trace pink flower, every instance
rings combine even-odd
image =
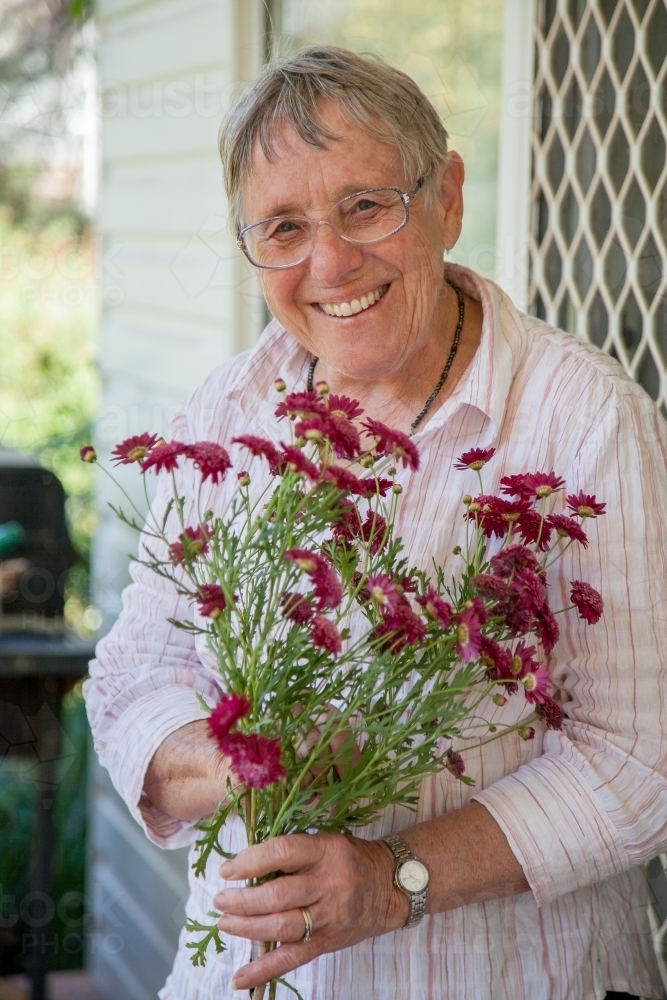
[[[517,496],[522,499],[544,498],[559,490],[565,485],[565,481],[553,472],[546,473],[541,472],[507,476],[501,479],[502,492],[511,495]]]
[[[226,606],[226,602],[222,588],[216,584],[207,583],[200,586],[200,593],[194,596],[196,601],[199,605],[199,612],[203,617],[207,617],[216,620],[224,610]]]
[[[525,546],[519,545],[514,545],[502,550],[490,560],[490,567],[493,573],[501,577],[509,577],[517,570],[526,567],[536,571],[540,568],[533,552]]]
[[[563,720],[563,713],[561,708],[557,702],[550,696],[546,696],[543,702],[536,704],[535,709],[536,713],[546,724],[549,729],[557,730],[562,728]]]
[[[399,653],[407,646],[423,640],[426,634],[426,630],[422,619],[415,614],[406,598],[402,598],[394,613],[386,616],[375,628],[371,634],[371,638],[381,640],[380,645],[381,650],[390,650],[395,653]]]
[[[269,440],[252,435],[242,435],[232,439],[232,443],[240,444],[248,449],[253,456],[258,457],[263,457],[268,463],[270,471],[274,476],[278,473],[280,466],[279,453],[273,443]]]
[[[297,592],[286,592],[282,595],[281,602],[282,612],[285,618],[289,619],[298,625],[302,625],[308,622],[313,616],[314,612],[309,599],[303,595]]]
[[[417,603],[421,605],[427,615],[432,619],[439,622],[443,628],[447,628],[451,621],[452,610],[450,605],[442,599],[433,586],[429,586],[423,596],[417,598]]]
[[[326,413],[326,405],[322,398],[314,391],[290,393],[275,409],[275,415],[279,420],[288,415],[291,419],[301,418],[306,419]]]
[[[535,620],[535,626],[538,638],[546,654],[549,655],[559,639],[560,631],[558,622],[546,601],[542,608],[536,613]]]
[[[336,454],[340,458],[355,458],[360,454],[361,448],[359,432],[352,422],[345,417],[331,414],[329,420],[328,436]]]
[[[369,510],[363,523],[360,527],[359,533],[363,542],[368,545],[372,555],[377,554],[386,544],[388,540],[388,534],[387,523],[384,517]]]
[[[481,650],[481,632],[479,619],[474,608],[467,608],[457,614],[454,619],[456,626],[456,649],[462,663],[466,664],[478,658]]]
[[[294,432],[297,437],[309,441],[318,442],[322,442],[329,438],[329,434],[331,423],[325,414],[321,415],[317,415],[301,420],[295,424]]]
[[[517,645],[509,660],[510,672],[511,676],[520,678],[525,674],[537,669],[539,665],[533,657],[536,651],[534,646],[528,646],[521,640]]]
[[[194,444],[189,447],[187,455],[194,463],[202,475],[202,482],[210,478],[215,485],[222,480],[227,471],[232,466],[229,455],[225,448],[215,442],[201,441]]]
[[[512,578],[511,586],[513,591],[527,607],[536,612],[542,608],[546,600],[546,591],[542,576],[531,569],[525,568],[517,571]]]
[[[520,679],[522,685],[523,685],[526,701],[532,704],[542,704],[546,698],[549,685],[549,672],[544,666],[540,666],[535,669],[525,673]]]
[[[91,445],[85,445],[80,450],[80,458],[84,463],[91,464],[97,462],[97,454],[94,447]]]
[[[465,766],[462,756],[457,752],[449,748],[445,755],[446,762],[445,766],[456,778],[460,778],[465,773]]]
[[[599,620],[603,613],[604,605],[603,600],[600,594],[586,582],[576,580],[572,581],[570,597],[573,604],[577,607],[580,617],[585,620],[590,624],[594,624]]]
[[[487,462],[492,458],[496,450],[495,448],[486,449],[474,448],[462,454],[454,465],[455,470],[464,470],[469,468],[475,471],[480,471]]]
[[[390,613],[395,612],[399,601],[399,594],[394,583],[389,576],[382,574],[368,576],[365,583],[366,592],[373,601],[379,606]]]
[[[561,538],[567,537],[582,544],[585,548],[589,545],[587,536],[579,524],[570,516],[556,514],[548,515],[547,520],[551,526]]]
[[[169,546],[170,555],[173,562],[178,564],[191,561],[207,553],[211,532],[206,526],[200,526],[196,528],[187,527],[177,541]]]
[[[480,495],[470,504],[464,516],[469,520],[477,520],[484,533],[488,537],[495,535],[499,537],[504,537],[515,523],[519,520],[520,516],[530,509],[529,501],[522,500],[513,502],[491,495]]]
[[[605,513],[606,503],[598,503],[595,496],[581,492],[567,496],[566,500],[568,505],[574,513],[582,518],[591,517],[596,517]]]
[[[339,654],[342,648],[342,640],[341,636],[333,622],[323,616],[319,615],[313,619],[311,626],[311,635],[312,641],[315,646],[326,650],[335,655]]]
[[[151,468],[153,468],[157,474],[164,471],[169,472],[179,468],[177,458],[188,454],[190,446],[182,442],[176,440],[155,445],[150,451],[146,457],[140,464],[143,474]]]
[[[141,434],[132,436],[122,442],[115,447],[111,454],[111,458],[117,465],[121,464],[125,465],[143,461],[154,446],[158,440],[157,435],[145,432]]]
[[[399,430],[395,430],[376,420],[368,419],[363,425],[364,429],[376,440],[376,451],[381,454],[389,454],[401,461],[404,466],[416,471],[419,467],[419,456],[418,451],[409,436]]]
[[[219,743],[227,737],[232,727],[242,718],[249,714],[251,707],[251,703],[247,697],[234,694],[223,696],[207,719],[210,736],[216,739]]]
[[[319,470],[316,465],[307,458],[301,449],[293,445],[283,444],[280,457],[283,463],[287,465],[292,471],[298,474],[309,477],[310,479],[315,480],[319,477]]]
[[[499,600],[508,598],[511,594],[511,590],[508,584],[500,576],[493,574],[477,574],[470,581],[477,591],[481,596],[493,600]]]
[[[535,510],[529,510],[520,515],[518,522],[518,530],[524,542],[528,544],[537,542],[539,550],[546,551],[549,549],[552,530],[551,525],[548,518],[542,519],[541,515]]]
[[[349,398],[345,395],[329,394],[328,399],[328,407],[329,411],[333,416],[344,417],[350,421],[363,414],[363,410],[359,405],[357,400]]]
[[[314,594],[317,600],[315,611],[319,612],[328,607],[333,608],[339,605],[343,596],[343,590],[339,579],[330,563],[322,556],[309,550],[299,549],[294,549],[285,551],[284,558],[295,563],[299,568],[309,576],[314,586]]]
[[[480,643],[480,656],[481,662],[486,668],[486,678],[491,681],[509,681],[514,676],[511,667],[511,660],[509,652],[489,637],[483,636]],[[508,684],[503,684],[503,691],[507,694],[514,694],[518,689],[517,684],[513,682]]]
[[[256,735],[235,732],[229,735],[223,740],[221,746],[222,752],[229,756],[232,769],[240,781],[249,788],[262,789],[286,776],[286,772],[281,761],[281,748],[278,740]]]
[[[375,487],[375,480],[367,480],[364,482],[346,468],[334,465],[330,465],[325,470],[323,476],[324,479],[334,484],[336,488],[349,494],[364,495],[368,485]]]

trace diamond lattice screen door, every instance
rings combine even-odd
[[[593,342],[616,357],[658,403],[667,418],[667,172],[665,168],[667,124],[667,0],[538,0],[536,7],[533,108],[529,303],[531,312],[553,324]]]

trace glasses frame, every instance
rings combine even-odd
[[[371,245],[382,241],[394,235],[407,225],[410,217],[409,205],[423,186],[429,174],[424,174],[418,180],[413,188],[408,192],[396,187],[388,186],[370,188],[359,191],[340,199],[330,210],[325,218],[320,220],[313,220],[303,217],[288,215],[281,215],[267,218],[244,227],[236,233],[236,247],[242,251],[250,263],[255,267],[263,269],[287,269],[301,264],[309,257],[313,250],[316,227],[325,224],[330,225],[336,234],[346,242],[357,245]],[[392,191],[398,194],[405,207],[405,218],[403,222],[389,233],[372,240],[357,240],[340,233],[329,219],[332,213],[346,200],[374,193],[379,191]],[[306,222],[314,227],[311,244],[306,254],[298,260],[288,264],[274,265],[260,264],[253,260],[245,244],[245,235],[250,229],[281,219],[293,219]]]

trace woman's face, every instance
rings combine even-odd
[[[259,282],[273,316],[309,351],[323,359],[329,368],[351,379],[372,380],[399,374],[446,327],[443,286],[443,251],[453,246],[461,229],[463,164],[454,152],[436,178],[429,179],[437,194],[429,210],[423,188],[410,204],[410,219],[402,230],[377,244],[357,245],[346,242],[327,225],[317,226],[313,253],[303,263],[284,270],[258,270]],[[333,105],[322,106],[322,117],[328,130],[342,138],[327,142],[325,149],[311,148],[288,127],[278,136],[271,161],[267,160],[258,144],[254,152],[251,173],[242,190],[245,225],[280,214],[306,215],[312,219],[323,219],[334,204],[347,195],[367,188],[389,186],[410,190],[418,178],[405,176],[397,149],[375,139],[347,121]],[[330,316],[324,308],[379,293],[381,297],[366,309],[351,316]]]

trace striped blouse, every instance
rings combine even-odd
[[[599,1000],[608,989],[656,999],[663,996],[647,920],[647,893],[641,865],[667,848],[667,428],[651,400],[614,360],[593,347],[518,312],[497,285],[458,265],[447,264],[447,274],[483,306],[481,346],[450,397],[414,437],[422,458],[420,472],[400,471],[403,488],[396,526],[411,562],[429,568],[433,557],[447,568],[463,531],[461,495],[476,488],[475,473],[454,471],[452,460],[467,448],[495,446],[497,452],[484,471],[486,492],[496,492],[503,474],[554,469],[572,491],[594,493],[608,505],[606,515],[588,523],[590,548],[572,547],[549,573],[553,608],[568,604],[568,580],[585,579],[603,594],[606,612],[597,626],[587,627],[573,611],[561,619],[561,637],[547,664],[566,717],[562,732],[539,727],[532,743],[513,734],[466,754],[466,769],[476,786],[469,789],[445,771],[424,781],[416,814],[394,807],[358,835],[372,839],[461,807],[473,797],[489,810],[506,835],[533,891],[428,916],[418,926],[379,937],[319,958],[286,978],[308,1000]],[[145,771],[157,747],[173,730],[204,717],[196,693],[213,703],[220,695],[213,658],[203,642],[167,623],[193,613],[168,583],[135,563],[119,619],[99,647],[84,689],[98,755],[131,812],[153,842],[167,849],[193,843],[193,825],[161,815],[142,794]],[[309,356],[275,320],[254,349],[217,368],[180,409],[171,430],[175,439],[227,441],[246,432],[279,439],[285,432],[274,416],[273,379],[280,374],[290,388],[303,387]],[[202,969],[191,966],[184,935],[161,1000],[232,1000],[231,973],[250,959],[252,944],[236,937]],[[214,858],[204,878],[192,879],[187,915],[203,921],[221,884]],[[501,721],[515,723],[531,709],[518,697],[491,709]],[[233,483],[208,485],[202,506],[221,510]],[[237,852],[246,840],[236,817],[223,830],[222,847]],[[193,471],[179,472],[182,491],[192,501],[196,490]],[[163,505],[170,487],[169,476],[161,476],[156,505]],[[264,474],[255,459],[252,478]],[[281,1000],[294,994],[279,986]]]

